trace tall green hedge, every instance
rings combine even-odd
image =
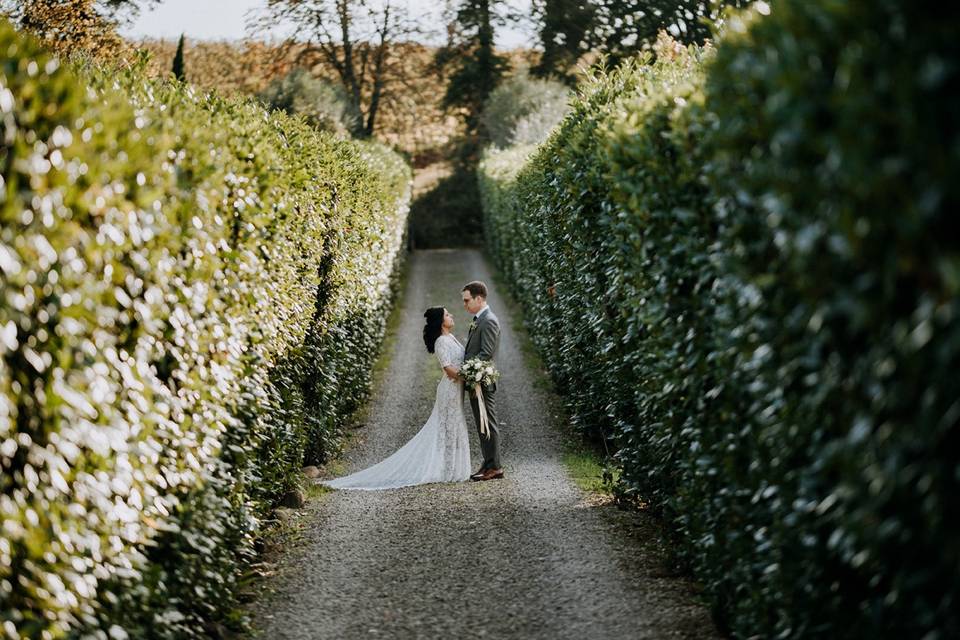
[[[0,313],[0,635],[7,637],[201,637],[230,611],[237,577],[261,517],[294,483],[304,461],[320,461],[339,445],[343,420],[365,398],[370,364],[381,339],[404,241],[411,172],[397,155],[377,145],[335,139],[281,113],[269,114],[253,102],[198,94],[185,84],[148,81],[139,70],[67,69],[8,26],[0,25]]]
[[[950,212],[960,210],[960,124],[958,9],[896,0],[779,0],[767,17],[754,11],[734,16],[715,51],[681,51],[661,41],[655,64],[639,60],[597,77],[583,89],[571,115],[547,143],[537,149],[487,153],[480,173],[489,246],[527,307],[533,334],[579,428],[616,442],[624,490],[664,515],[680,557],[703,582],[720,623],[735,637],[949,638],[960,635],[960,502],[960,375],[960,238]]]

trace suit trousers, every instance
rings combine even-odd
[[[499,426],[497,417],[496,396],[496,385],[491,388],[482,385],[481,390],[483,396],[487,414],[487,419],[490,437],[488,438],[480,432],[480,419],[479,404],[476,396],[476,392],[472,390],[468,391],[475,423],[478,433],[483,461],[481,470],[501,468],[499,449]]]

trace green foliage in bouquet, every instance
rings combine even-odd
[[[561,129],[541,148],[488,153],[480,173],[490,248],[527,307],[533,334],[578,427],[616,442],[623,490],[664,515],[680,557],[703,583],[721,624],[735,637],[951,637],[960,633],[958,516],[960,413],[960,248],[951,213],[960,206],[960,121],[957,23],[922,3],[859,0],[845,3],[784,0],[732,17],[715,53],[658,45],[656,64],[628,64],[588,84]]]
[[[400,157],[374,144],[338,140],[282,113],[269,114],[254,102],[195,94],[188,85],[147,80],[140,69],[63,68],[28,39],[0,24],[0,241],[0,611],[7,636],[200,638],[231,607],[238,573],[257,530],[257,519],[291,488],[304,461],[320,461],[339,444],[343,420],[365,397],[369,367],[381,339],[404,237],[410,174]]]

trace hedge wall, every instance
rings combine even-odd
[[[663,514],[681,558],[703,582],[720,624],[736,637],[952,638],[960,634],[960,506],[954,498],[960,489],[960,235],[950,213],[960,205],[960,124],[957,9],[896,0],[780,0],[767,17],[753,11],[733,17],[716,51],[681,50],[661,40],[655,63],[639,60],[596,78],[581,91],[572,114],[544,146],[488,153],[481,168],[481,183],[490,249],[527,307],[532,332],[579,428],[616,442],[625,491]]]
[[[411,172],[397,155],[375,144],[340,140],[312,130],[301,120],[266,112],[253,102],[197,94],[186,85],[146,80],[141,70],[66,69],[6,25],[0,26],[0,273],[0,616],[5,637],[199,638],[230,613],[238,574],[257,529],[257,519],[294,485],[303,461],[319,461],[338,446],[344,419],[365,397],[370,365],[380,342],[404,239]]]

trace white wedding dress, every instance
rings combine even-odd
[[[452,380],[445,373],[437,388],[436,399],[431,415],[418,433],[396,452],[379,463],[350,475],[319,483],[336,489],[382,490],[429,483],[466,481],[470,474],[470,453],[468,432],[463,409],[461,382]],[[435,344],[435,353],[442,367],[462,365],[465,347],[451,334],[439,336]]]

